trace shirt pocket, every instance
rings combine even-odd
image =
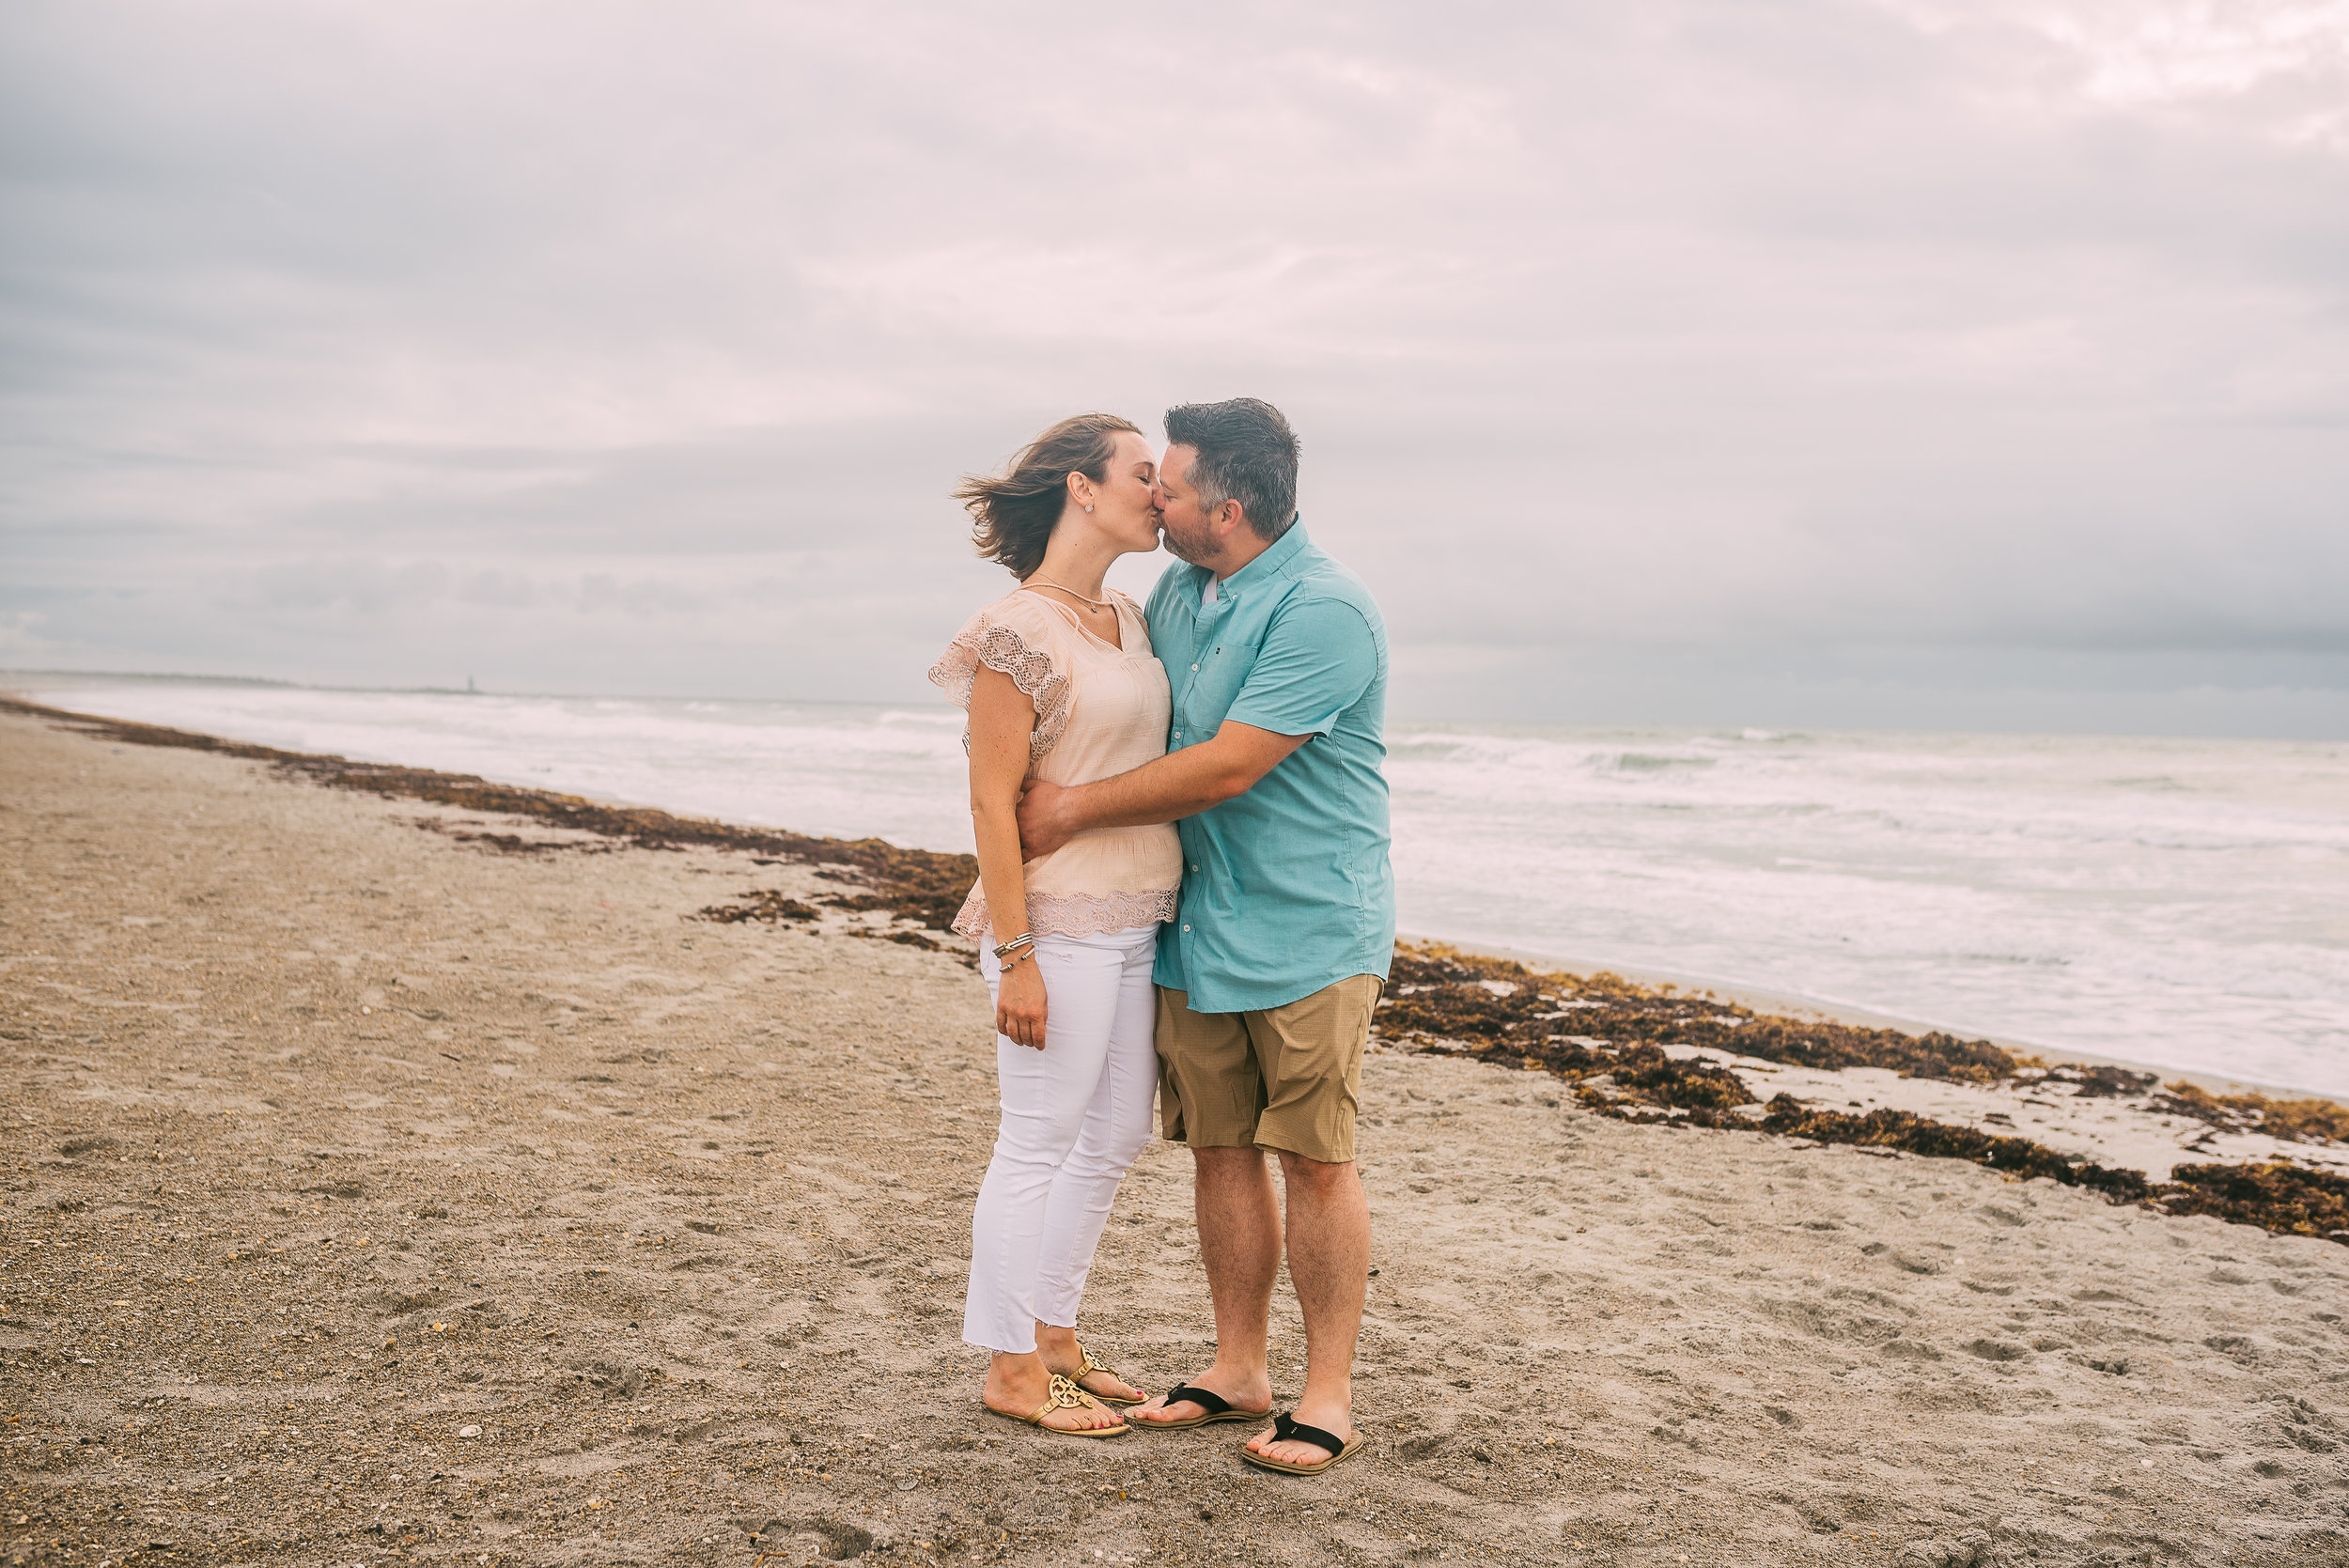
[[[1186,743],[1208,738],[1223,720],[1244,686],[1261,640],[1260,634],[1247,636],[1215,635],[1203,642],[1196,653],[1197,672],[1190,675],[1178,716]]]

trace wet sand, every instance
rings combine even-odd
[[[690,918],[754,888],[811,905],[831,886],[817,870],[706,847],[666,851],[284,780],[249,760],[127,746],[0,716],[0,1046],[7,1053],[0,1288],[0,1562],[871,1562],[2349,1563],[2348,1248],[2146,1210],[1964,1164],[1592,1115],[1547,1076],[1383,1048],[1366,1064],[1363,1151],[1378,1241],[1357,1401],[1372,1452],[1318,1483],[1267,1476],[1237,1464],[1231,1426],[1081,1445],[978,1414],[979,1356],[957,1343],[969,1205],[992,1136],[991,1049],[982,987],[957,954],[851,935],[890,924],[886,908],[771,925]],[[1086,1343],[1154,1389],[1205,1365],[1208,1332],[1182,1151],[1154,1144],[1128,1180],[1094,1275]],[[1275,1385],[1293,1394],[1303,1346],[1283,1286]],[[473,832],[579,847],[509,852]]]

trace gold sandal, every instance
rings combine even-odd
[[[1044,1425],[1044,1419],[1057,1408],[1085,1408],[1105,1409],[1094,1397],[1065,1376],[1053,1374],[1049,1385],[1050,1398],[1034,1414],[1023,1417],[982,1404],[987,1412],[1032,1426],[1053,1435],[1080,1438],[1105,1438],[1122,1436],[1131,1429],[1121,1420],[1113,1426],[1075,1429]]]
[[[1143,1403],[1149,1397],[1146,1392],[1128,1397],[1109,1395],[1082,1389],[1082,1379],[1096,1373],[1103,1374],[1129,1386],[1134,1386],[1114,1370],[1101,1362],[1079,1343],[1081,1368],[1071,1379],[1083,1391],[1103,1405],[1120,1406],[1131,1406]]]

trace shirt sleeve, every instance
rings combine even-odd
[[[1051,618],[1053,613],[1034,602],[1033,596],[1015,594],[979,612],[963,627],[926,676],[967,712],[977,671],[982,665],[1006,675],[1036,708],[1036,721],[1031,738],[1031,762],[1040,761],[1057,742],[1069,719],[1074,695],[1062,637]]]
[[[1365,616],[1356,608],[1338,599],[1313,599],[1284,608],[1276,614],[1258,649],[1248,676],[1224,718],[1283,736],[1328,735],[1345,711],[1362,697],[1377,675],[1378,646]]]

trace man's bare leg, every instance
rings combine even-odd
[[[1218,1343],[1212,1367],[1185,1381],[1219,1395],[1237,1407],[1251,1410],[1269,1409],[1271,1395],[1268,1371],[1269,1307],[1282,1252],[1282,1217],[1262,1150],[1253,1146],[1193,1149],[1195,1171],[1194,1202],[1203,1262],[1208,1280]],[[1197,1404],[1178,1400],[1169,1410],[1161,1394],[1128,1412],[1133,1425],[1151,1426],[1155,1417],[1184,1421],[1205,1413]]]
[[[1364,1308],[1371,1233],[1366,1197],[1354,1162],[1326,1163],[1281,1151],[1287,1202],[1287,1238],[1290,1279],[1303,1314],[1308,1348],[1306,1390],[1294,1408],[1295,1420],[1348,1439],[1352,1437],[1350,1378]],[[1268,1428],[1246,1446],[1265,1456],[1295,1464],[1311,1464],[1331,1456],[1320,1446],[1299,1441],[1279,1442]]]

